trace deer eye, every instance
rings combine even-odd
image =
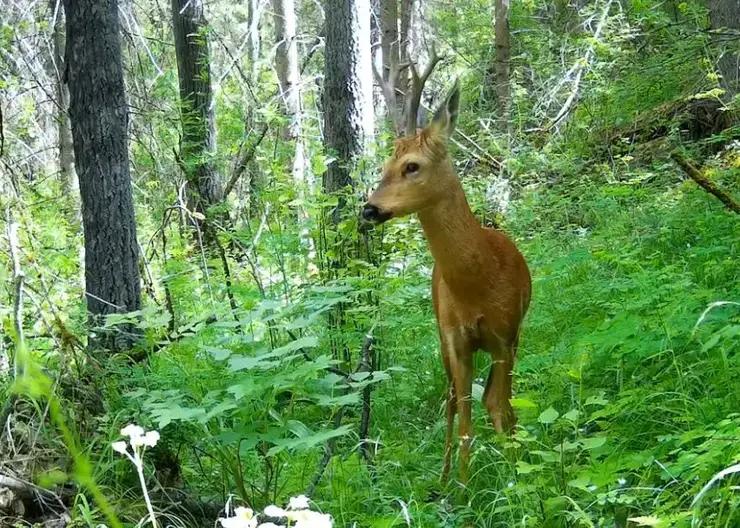
[[[419,164],[414,162],[411,162],[406,164],[404,168],[404,172],[405,174],[409,174],[418,172],[420,168]]]

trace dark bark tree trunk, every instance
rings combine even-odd
[[[722,86],[727,91],[728,100],[740,91],[740,49],[737,38],[729,38],[727,34],[720,34],[714,37],[718,45],[720,56],[718,63],[718,69],[722,76]],[[709,12],[712,29],[719,30],[731,30],[736,34],[740,29],[740,0],[710,0],[709,5]]]
[[[495,53],[493,82],[497,105],[500,114],[499,119],[499,129],[504,132],[508,131],[510,102],[510,39],[509,16],[510,0],[496,0],[495,7],[495,21],[494,25],[495,37]]]
[[[369,29],[370,13],[368,0],[326,0],[325,6],[327,31],[325,49],[324,112],[325,146],[336,156],[336,160],[330,164],[322,179],[325,192],[334,192],[349,186],[353,186],[352,173],[356,160],[363,152],[369,130],[368,117],[372,122],[372,90],[367,77],[370,59],[369,46]],[[335,221],[340,217],[335,214]]]
[[[135,216],[130,175],[127,135],[128,115],[122,65],[117,0],[67,0],[65,4],[67,16],[66,72],[70,95],[70,115],[75,157],[80,185],[85,246],[85,270],[87,307],[93,323],[98,323],[101,316],[113,313],[124,313],[141,309],[141,300]],[[123,349],[132,343],[129,339],[102,339],[103,345],[113,350]]]
[[[53,44],[52,55],[53,76],[55,85],[57,108],[57,123],[59,158],[60,180],[63,193],[69,209],[68,219],[71,223],[79,225],[80,219],[79,189],[78,178],[75,168],[72,134],[69,116],[69,90],[63,79],[65,67],[64,59],[66,38],[64,24],[64,10],[60,0],[50,0],[50,4],[53,21],[52,44]]]
[[[190,209],[204,214],[209,206],[220,203],[223,196],[223,184],[213,159],[215,152],[215,127],[210,69],[210,58],[207,32],[207,23],[205,19],[203,0],[171,0],[171,5],[178,70],[182,127],[182,137],[180,155],[188,181]]]

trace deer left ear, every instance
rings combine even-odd
[[[447,140],[452,134],[456,124],[459,109],[460,95],[460,90],[459,79],[456,79],[454,84],[448,95],[437,110],[432,121],[430,126],[435,132],[443,134]]]

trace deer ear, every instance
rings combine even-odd
[[[445,99],[435,113],[434,117],[430,126],[435,132],[443,134],[447,139],[451,136],[454,130],[458,115],[460,98],[460,90],[459,79],[456,79],[454,85]]]

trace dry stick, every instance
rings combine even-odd
[[[325,449],[324,454],[312,478],[306,493],[307,496],[312,496],[334,454],[337,438],[335,437],[329,440]],[[370,350],[374,342],[374,337],[368,332],[363,345],[362,355],[363,360],[359,363],[353,374],[360,372],[365,367],[366,363],[364,358],[369,358]],[[334,429],[339,428],[346,412],[347,406],[342,406],[335,415],[333,421],[333,425]],[[369,410],[368,412],[368,425],[369,423]]]
[[[725,206],[736,214],[740,214],[740,204],[722,189],[717,186],[705,176],[700,171],[678,152],[672,152],[670,156],[683,170],[687,175],[706,191],[714,196],[722,202]]]

